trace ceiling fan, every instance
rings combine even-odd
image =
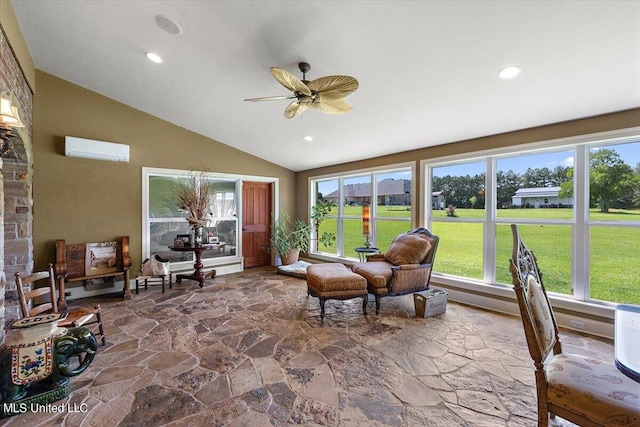
[[[275,96],[244,99],[252,102],[276,100],[293,99],[284,112],[284,116],[289,119],[296,117],[309,108],[329,114],[344,114],[350,110],[351,106],[344,98],[359,88],[359,82],[354,77],[338,75],[322,77],[312,81],[306,80],[306,73],[312,68],[307,62],[302,62],[297,65],[303,74],[302,80],[282,69],[275,67],[270,68],[272,74],[276,80],[286,88],[294,93],[288,96]]]

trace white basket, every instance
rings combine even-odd
[[[438,289],[430,289],[420,293],[414,293],[414,304],[416,316],[421,318],[435,316],[444,313],[446,309],[448,292]]]

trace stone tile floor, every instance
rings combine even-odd
[[[286,426],[535,426],[536,408],[533,366],[527,349],[520,319],[449,302],[445,314],[428,318],[415,318],[412,295],[383,299],[380,316],[376,316],[373,301],[369,305],[369,316],[363,316],[360,299],[327,302],[327,315],[322,322],[317,298],[306,297],[306,281],[276,274],[273,268],[256,268],[208,281],[202,289],[189,280],[162,294],[159,287],[142,290],[129,301],[107,296],[72,302],[71,308],[101,303],[108,340],[88,370],[72,380],[72,394],[60,402],[77,411],[57,413],[24,413],[1,422],[13,426]],[[565,349],[613,360],[612,341],[561,331]],[[550,425],[573,425],[556,417]]]

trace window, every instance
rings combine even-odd
[[[312,240],[311,251],[317,254],[352,258],[356,258],[355,248],[364,246],[367,239],[362,220],[363,206],[369,206],[370,212],[369,239],[373,246],[379,247],[382,252],[386,250],[395,236],[412,229],[413,197],[412,168],[407,166],[399,166],[381,170],[357,172],[347,175],[312,178],[310,182],[313,196],[312,207],[319,203],[330,203],[332,206],[330,214],[320,225],[318,233],[328,232],[336,234],[336,242],[330,247]]]
[[[517,223],[524,240],[537,256],[548,291],[582,301],[602,301],[640,304],[640,142],[637,136],[623,136],[593,142],[584,137],[580,140],[542,144],[521,152],[497,153],[484,158],[431,163],[425,162],[427,223],[441,239],[434,271],[440,275],[477,280],[489,284],[512,284],[508,268],[512,247],[510,224]]]
[[[483,279],[483,236],[485,212],[486,162],[476,161],[431,167],[431,180],[432,232],[440,237],[440,242],[438,248],[436,270],[448,274],[478,279]]]
[[[179,235],[191,235],[193,231],[175,201],[175,192],[180,182],[185,182],[192,175],[186,171],[175,171],[149,170],[145,168],[143,172],[145,177],[146,208],[142,210],[147,213],[144,218],[145,233],[143,233],[143,259],[158,254],[174,263],[186,262],[191,266],[194,261],[194,254],[190,252],[172,252],[169,247],[173,246],[175,238]],[[221,178],[212,174],[202,176],[214,182],[216,197],[211,201],[209,217],[204,232],[205,239],[217,242],[215,250],[203,252],[203,260],[236,256],[238,228],[236,196],[239,180],[233,179]]]
[[[589,290],[591,299],[640,304],[640,142],[633,143],[590,146],[588,153],[588,180],[589,190],[588,197],[589,261]]]

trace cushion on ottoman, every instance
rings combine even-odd
[[[366,307],[368,295],[366,279],[351,271],[341,263],[328,263],[326,264],[316,264],[310,265],[307,269],[307,280],[308,294],[319,298],[321,310],[321,319],[324,319],[325,313],[325,301],[329,299],[336,299],[343,300],[360,297],[363,298],[363,312],[366,316]]]
[[[361,296],[367,293],[366,280],[361,276],[352,272],[342,264],[338,263],[328,263],[326,264],[316,264],[310,265],[307,269],[307,284],[312,293],[327,298],[336,297]]]

